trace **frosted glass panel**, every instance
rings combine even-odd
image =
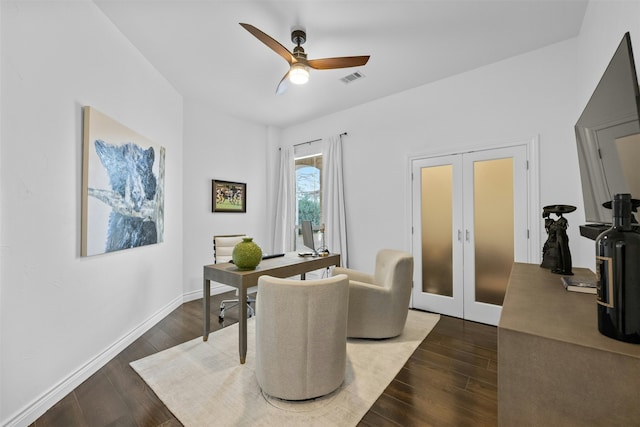
[[[453,296],[453,290],[452,217],[452,199],[453,169],[452,165],[421,168],[421,218],[422,240],[422,291],[445,296]]]
[[[474,218],[475,240],[475,291],[476,301],[498,305],[502,305],[514,257],[514,230],[513,158],[500,159],[474,162]]]

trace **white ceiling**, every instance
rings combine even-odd
[[[97,5],[124,34],[184,97],[203,100],[232,115],[263,124],[285,127],[422,85],[577,36],[579,32],[586,7],[587,0],[468,0],[346,0],[284,1],[262,0],[94,0]],[[307,41],[303,46],[310,59],[341,56],[372,55],[368,64],[362,67],[334,70],[311,70],[310,82],[303,86],[290,85],[285,95],[275,95],[276,86],[288,69],[287,62],[240,26],[240,22],[252,24],[292,51],[291,30],[299,27],[307,30]],[[360,71],[366,77],[346,85],[339,79],[355,71]]]

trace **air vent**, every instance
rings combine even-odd
[[[365,75],[358,71],[344,77],[340,79],[343,83],[348,84],[365,77]]]

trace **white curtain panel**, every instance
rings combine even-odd
[[[332,252],[341,254],[341,266],[348,267],[347,236],[343,176],[342,149],[342,141],[340,136],[332,136],[324,140],[323,157],[323,217],[325,220],[325,240],[327,248]]]
[[[295,167],[292,147],[280,147],[280,162],[276,200],[276,209],[274,223],[273,253],[277,253],[290,252],[295,250],[295,235],[294,230],[296,221],[295,206]]]

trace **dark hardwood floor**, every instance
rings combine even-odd
[[[360,422],[358,426],[497,426],[497,328],[446,316],[441,316],[441,320],[410,358],[396,377]],[[32,426],[87,426],[91,427],[114,426],[181,426],[179,422],[132,369],[128,363],[200,336],[202,332],[202,300],[195,300],[182,305],[147,332],[38,419]],[[237,321],[237,309],[228,310],[224,325],[217,322],[216,312],[212,313],[212,331]],[[233,292],[212,297],[212,311],[217,308],[221,299],[230,297]]]

